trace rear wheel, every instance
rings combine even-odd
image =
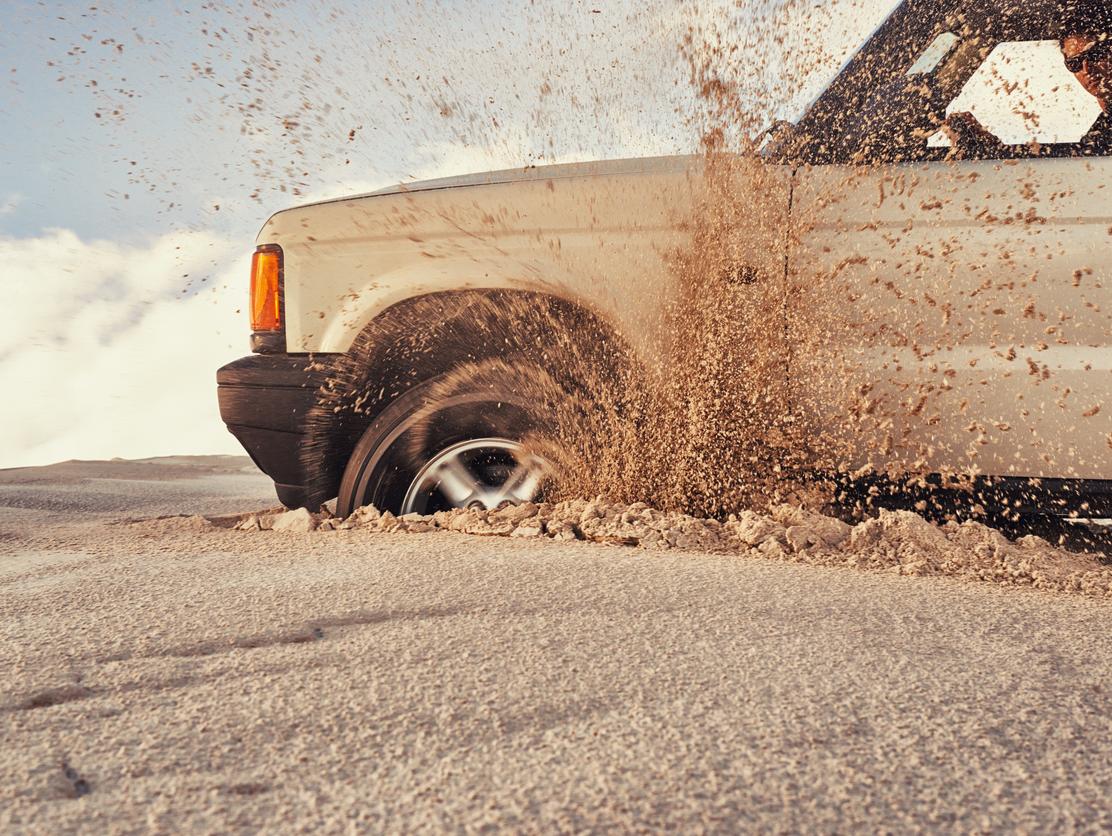
[[[531,451],[530,442],[546,429],[537,409],[513,393],[486,385],[445,397],[444,377],[420,384],[398,398],[372,422],[354,448],[342,478],[336,512],[344,518],[366,504],[398,514],[430,514],[436,511],[470,507],[492,509],[542,499],[553,470],[546,458]]]

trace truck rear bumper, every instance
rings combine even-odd
[[[279,500],[287,507],[302,507],[308,500],[310,479],[302,467],[302,450],[307,440],[307,416],[316,404],[318,393],[331,370],[331,356],[285,355],[251,355],[222,367],[217,372],[218,398],[221,417],[228,429],[243,446],[257,466],[274,481]]]

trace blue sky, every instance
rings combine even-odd
[[[0,36],[0,112],[6,128],[0,135],[0,287],[0,388],[21,392],[0,450],[0,467],[70,458],[237,451],[215,414],[214,368],[246,352],[245,265],[255,233],[271,212],[299,202],[424,177],[545,162],[693,152],[703,113],[677,47],[689,30],[738,47],[718,71],[743,83],[759,120],[797,116],[849,53],[883,18],[892,0],[846,0],[836,4],[785,0],[673,0],[667,3],[477,0],[408,3],[301,0],[222,2],[8,0]]]
[[[206,4],[161,2],[43,3],[19,0],[7,16],[2,41],[7,83],[0,108],[20,128],[0,136],[0,199],[19,204],[0,218],[0,233],[22,237],[60,226],[87,236],[133,237],[171,228],[239,229],[305,194],[353,183],[397,181],[429,167],[431,150],[444,143],[512,144],[518,158],[593,156],[624,151],[628,139],[664,152],[681,150],[688,140],[668,123],[681,99],[668,95],[672,79],[638,77],[636,62],[655,72],[674,58],[674,34],[653,43],[653,15],[613,4],[601,15],[580,2],[546,11],[518,2],[411,4],[275,3]],[[600,121],[612,117],[611,131],[579,130],[571,119],[557,126],[547,111],[567,109],[567,100],[544,105],[539,91],[543,83],[581,98],[573,110],[591,109]],[[635,49],[621,31],[632,26],[645,38]]]

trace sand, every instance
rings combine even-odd
[[[724,520],[702,519],[677,512],[661,512],[642,503],[615,503],[599,498],[537,505],[531,502],[490,511],[480,508],[401,517],[369,507],[359,509],[347,519],[335,519],[328,509],[314,515],[303,509],[269,511],[212,518],[181,518],[178,522],[188,527],[216,525],[253,533],[316,533],[321,536],[349,531],[426,534],[432,532],[614,544],[657,551],[684,550],[923,576],[933,575],[1080,594],[1112,600],[1112,570],[1108,531],[1102,526],[1084,526],[1090,535],[1083,551],[1066,547],[1079,537],[1058,538],[1064,545],[1056,546],[1041,537],[1029,534],[1010,540],[1000,532],[974,521],[935,524],[912,512],[881,510],[878,515],[850,524],[832,516],[786,505],[773,506],[763,513],[747,511]],[[162,531],[171,521],[157,520],[134,524],[144,530],[153,525]]]
[[[909,577],[890,566],[821,566],[749,554],[602,544],[551,537],[476,536],[453,532],[386,533],[372,526],[336,531],[236,531],[226,522],[272,504],[267,483],[241,459],[183,459],[142,463],[89,463],[0,473],[0,726],[6,756],[0,762],[0,830],[21,832],[178,830],[377,831],[652,829],[872,830],[1112,828],[1112,782],[1112,603],[1092,596],[1024,588],[960,576]]]

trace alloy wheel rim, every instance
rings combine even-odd
[[[502,438],[484,438],[459,442],[437,453],[421,468],[408,489],[401,510],[402,514],[417,513],[426,514],[438,494],[450,508],[476,508],[491,510],[532,501],[538,498],[545,480],[552,472],[551,465],[540,456],[529,452],[518,442]]]

